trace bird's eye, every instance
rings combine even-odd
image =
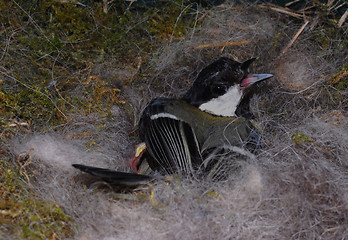
[[[214,93],[219,95],[220,94],[226,93],[225,92],[225,87],[222,85],[216,85],[213,87],[213,91]]]

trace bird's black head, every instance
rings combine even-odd
[[[274,76],[270,74],[248,74],[248,69],[250,65],[256,58],[253,58],[241,63],[225,57],[222,57],[205,68],[201,71],[192,86],[183,97],[183,100],[203,110],[217,115],[226,116],[235,116],[236,109],[250,87],[255,83]]]

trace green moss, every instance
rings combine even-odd
[[[193,4],[189,1],[169,1],[167,2],[158,3],[159,6],[157,6],[147,13],[147,14],[151,13],[151,18],[147,22],[149,31],[155,36],[166,39],[170,39],[173,40],[182,38],[185,36],[188,27],[193,27],[195,23],[193,16]],[[158,12],[157,9],[162,9]]]
[[[340,109],[345,100],[345,92],[348,86],[348,64],[345,64],[343,67],[339,68],[335,74],[331,77],[327,84],[326,84],[321,87],[324,89],[322,98],[323,104],[321,105],[327,106],[331,109],[336,110],[336,109]]]
[[[328,7],[328,5],[322,3],[318,2],[313,2],[316,7],[316,12],[315,10],[317,24],[315,29],[311,35],[311,39],[320,45],[320,50],[321,48],[323,54],[329,61],[331,57],[335,57],[339,56],[339,53],[344,51],[348,46],[347,42],[348,38],[344,28],[342,26],[341,28],[337,26],[338,22],[341,17],[341,15],[337,13],[334,9]]]
[[[282,37],[282,34],[284,33],[278,32],[272,39],[272,43],[271,47],[272,46],[270,51],[273,52],[274,52],[278,49],[276,48],[279,48],[279,43],[282,41],[280,41]]]
[[[335,89],[341,90],[345,90],[348,86],[348,64],[346,64],[341,68],[339,69],[337,73],[334,74],[331,78],[331,84],[332,84],[337,88]]]
[[[0,104],[0,110],[1,116],[9,122],[13,119],[17,119],[18,121],[22,121],[29,122],[36,125],[40,127],[44,126],[53,119],[55,124],[64,119],[59,116],[59,111],[52,98],[50,98],[50,94],[46,88],[41,89],[37,86],[33,86],[29,88],[24,88],[17,92],[11,93],[0,89],[0,98],[3,100]]]
[[[311,138],[307,135],[306,135],[303,133],[298,131],[294,131],[296,132],[291,136],[292,141],[296,143],[296,144],[300,144],[304,142],[311,142]]]
[[[18,168],[9,163],[7,158],[2,155],[0,161],[0,224],[2,227],[0,231],[6,230],[6,234],[25,239],[65,239],[65,238],[74,236],[74,225],[71,217],[67,215],[61,207],[52,202],[47,202],[37,197],[35,193],[31,192],[21,175]]]
[[[173,33],[174,37],[182,37],[186,30],[187,25],[193,24],[196,15],[190,14],[192,5],[189,1],[181,1],[157,2],[153,9],[137,3],[136,11],[126,10],[127,5],[120,1],[116,1],[110,4],[108,14],[103,13],[103,7],[101,2],[89,2],[87,7],[71,2],[50,0],[46,1],[37,1],[33,5],[24,0],[10,1],[0,0],[0,8],[4,10],[0,17],[3,23],[2,34],[0,38],[1,46],[8,50],[3,60],[5,70],[10,70],[5,75],[1,75],[5,80],[1,90],[1,98],[6,101],[0,103],[2,124],[8,122],[12,119],[31,122],[34,127],[44,128],[67,121],[65,116],[79,108],[86,114],[97,112],[106,116],[110,116],[110,109],[113,104],[123,104],[122,92],[118,88],[112,87],[112,79],[103,79],[99,77],[99,81],[84,85],[87,79],[94,76],[90,73],[92,67],[96,64],[116,58],[120,65],[137,63],[139,55],[145,59],[147,52],[151,52],[163,41],[162,37],[166,38]],[[160,12],[154,11],[161,8]],[[7,49],[8,42],[11,46]]]

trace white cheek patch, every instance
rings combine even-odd
[[[235,112],[238,105],[241,99],[243,94],[242,91],[238,85],[231,87],[225,94],[216,98],[214,98],[207,102],[199,106],[199,110],[200,109],[207,112],[222,116],[236,116]]]

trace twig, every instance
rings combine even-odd
[[[90,132],[83,132],[85,133],[77,134],[72,134],[65,136],[68,138],[73,138],[71,139],[78,138],[82,138],[90,136],[92,133]]]
[[[222,8],[227,9],[238,10],[244,7],[242,5],[234,7],[230,7],[230,5],[226,4],[220,4],[222,5],[215,6],[204,13],[198,20],[198,22],[199,22],[203,21],[206,16],[207,15],[212,11],[217,8]]]
[[[300,15],[306,14],[310,14],[314,12],[312,11],[308,11],[311,9],[316,7],[312,5],[313,6],[309,6],[295,11],[297,13],[302,14]],[[308,17],[307,15],[306,17]]]
[[[294,0],[294,1],[286,3],[285,6],[287,7],[291,5],[300,1],[301,0]]]
[[[345,21],[348,15],[348,8],[344,14],[343,14],[338,23],[338,27],[341,27]]]
[[[346,2],[342,2],[344,3],[339,4],[341,5],[335,6],[334,10],[337,10],[342,7],[346,5]]]
[[[343,78],[348,75],[348,70],[345,71],[337,76],[332,82],[332,84],[336,84],[337,83]]]
[[[341,2],[339,1],[332,1],[328,3],[327,6],[327,10],[330,11],[331,11],[336,8],[339,4],[341,5],[343,5],[339,3]],[[343,4],[346,4],[345,1]]]
[[[239,41],[231,41],[216,43],[206,44],[202,44],[194,47],[194,49],[200,49],[216,47],[220,47],[233,46],[244,45],[249,43],[252,41],[246,40],[241,40]]]
[[[77,1],[62,0],[56,2],[63,3],[74,4],[78,6],[86,7],[88,6]]]
[[[298,38],[308,24],[309,23],[308,19],[302,26],[292,39],[290,42],[284,49],[281,53],[279,57],[280,57],[285,54],[288,50],[294,43]]]
[[[107,0],[103,0],[103,11],[106,15],[108,12],[108,4]]]
[[[204,21],[203,20],[206,16],[207,15],[210,13],[212,9],[211,9],[207,11],[198,19],[198,22]]]
[[[133,3],[137,1],[138,0],[132,0],[128,1],[130,2],[124,14],[125,16],[127,10],[128,11],[129,11],[131,6],[132,6]]]
[[[282,7],[277,6],[272,4],[260,4],[259,6],[260,8],[264,8],[271,9],[271,10],[286,14],[296,18],[303,18],[303,15],[295,13],[295,12],[290,9]]]
[[[327,5],[326,3],[327,7],[329,7],[336,1],[334,0],[328,0],[328,1]]]

